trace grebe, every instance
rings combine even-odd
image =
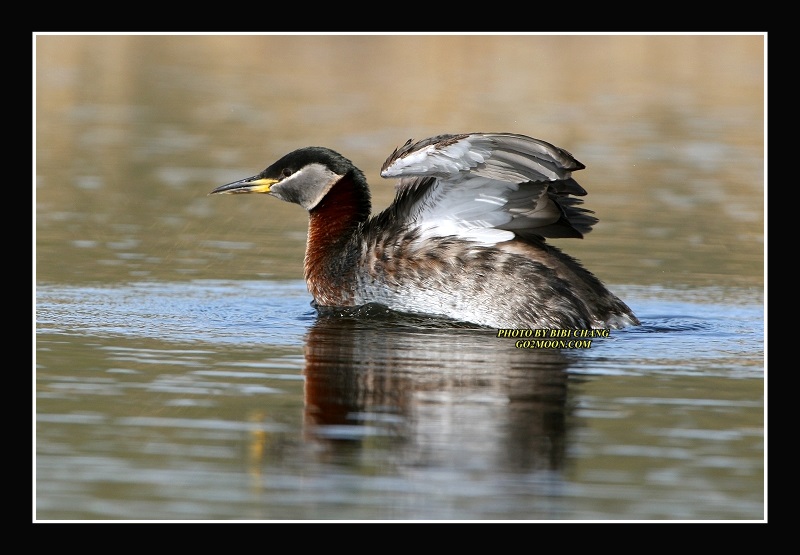
[[[469,133],[440,135],[416,142],[410,140],[393,152],[382,166],[381,177],[399,179],[393,204],[373,217],[369,187],[362,171],[341,154],[324,147],[305,147],[287,154],[255,176],[217,187],[209,194],[265,193],[303,207],[310,213],[304,269],[306,283],[317,307],[357,307],[373,302],[399,312],[439,316],[493,328],[617,328],[640,323],[631,310],[576,260],[546,242],[545,238],[582,238],[598,220],[580,205],[586,192],[570,175],[585,167],[567,151],[544,141],[514,133]]]

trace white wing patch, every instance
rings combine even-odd
[[[497,228],[511,222],[513,215],[504,209],[507,201],[507,194],[518,189],[519,184],[495,181],[479,177],[460,181],[456,187],[443,180],[437,181],[429,190],[423,201],[418,204],[416,211],[411,214],[411,219],[420,233],[420,241],[436,237],[455,236],[488,246],[514,238],[514,232]]]

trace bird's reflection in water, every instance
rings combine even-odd
[[[321,315],[307,334],[305,357],[305,429],[307,436],[325,447],[324,451],[333,456],[351,457],[354,449],[379,446],[393,450],[391,460],[398,464],[420,465],[455,464],[478,469],[485,466],[497,471],[560,470],[564,458],[567,403],[567,358],[558,350],[515,349],[515,340],[498,338],[496,330],[478,329],[394,315],[367,318],[338,315]]]

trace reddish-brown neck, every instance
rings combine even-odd
[[[366,221],[370,214],[371,206],[369,192],[365,184],[355,182],[350,174],[337,182],[320,202],[309,212],[310,218],[305,260],[305,275],[310,291],[319,304],[344,306],[343,299],[336,300],[341,294],[352,270],[352,258],[356,253],[347,251],[352,249],[355,244],[350,239],[360,223]]]

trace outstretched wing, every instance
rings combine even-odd
[[[585,190],[571,177],[571,173],[585,167],[568,152],[546,142],[522,135],[505,133],[470,133],[457,135],[442,135],[415,142],[410,140],[391,155],[382,166],[381,175],[385,178],[400,177],[397,187],[398,193],[393,207],[395,215],[419,230],[421,238],[456,235],[485,244],[493,244],[518,237],[531,240],[547,237],[582,237],[597,221],[590,211],[580,207]]]

